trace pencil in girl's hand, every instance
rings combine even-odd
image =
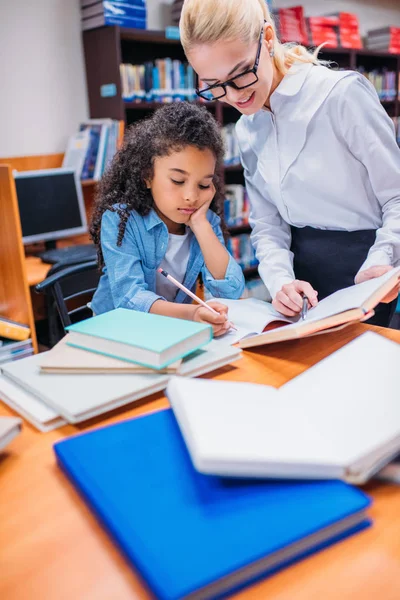
[[[218,315],[219,313],[205,302],[197,296],[177,280],[167,272],[161,268],[158,268],[156,271],[165,277],[180,289],[186,293],[190,297],[198,303],[213,313]],[[235,330],[238,329],[231,323],[229,323],[230,327]]]

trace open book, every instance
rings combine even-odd
[[[373,310],[386,295],[398,284],[400,277],[400,266],[377,278],[340,290],[320,301],[317,306],[309,310],[306,318],[302,320],[298,317],[289,318],[275,310],[272,304],[255,299],[237,300],[221,299],[221,302],[227,305],[229,309],[229,318],[237,327],[238,331],[230,330],[222,339],[232,344],[238,342],[241,348],[245,348],[300,338],[337,329],[346,325],[364,320],[369,314],[373,315]],[[263,332],[266,327],[273,323],[279,326],[269,331]]]
[[[372,332],[368,331],[278,389],[269,386],[225,381],[197,380],[175,377],[168,383],[167,394],[193,462],[199,472],[220,476],[301,479],[343,479],[351,483],[362,483],[392,460],[400,451],[400,406],[399,397],[400,375],[400,345]]]

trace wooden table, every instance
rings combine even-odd
[[[167,407],[167,400],[161,393],[141,403],[80,426],[69,425],[48,434],[39,433],[26,423],[22,434],[11,443],[9,450],[0,460],[0,598],[6,600],[119,600],[146,599],[151,597],[138,575],[134,572],[56,465],[52,447],[53,443],[74,433]],[[236,595],[238,600],[400,600],[400,486],[373,482],[364,489],[375,500],[370,513],[375,523],[372,527],[292,566]],[[218,379],[272,384],[278,387],[327,355],[366,330],[367,326],[355,325],[342,331],[255,352],[246,352],[234,369],[230,367],[219,370],[214,376]],[[374,328],[385,336],[400,342],[400,331]],[[11,411],[0,405],[0,415],[11,415]]]

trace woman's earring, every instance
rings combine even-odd
[[[275,56],[275,52],[274,48],[271,48],[269,52],[271,58],[273,58]]]

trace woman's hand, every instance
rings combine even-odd
[[[378,277],[389,271],[394,268],[391,266],[373,266],[360,272],[356,275],[355,280],[356,284]],[[397,298],[399,294],[400,290],[400,281],[399,284],[384,297],[380,302],[389,303]]]
[[[228,331],[230,327],[228,319],[227,320],[228,307],[216,301],[211,301],[206,303],[215,310],[219,314],[215,314],[202,306],[197,307],[194,313],[193,320],[198,322],[210,324],[213,327],[214,337],[222,335]]]
[[[307,296],[309,308],[316,306],[318,302],[317,293],[307,281],[295,280],[289,284],[285,284],[277,294],[272,303],[275,309],[286,316],[293,317],[297,315],[301,312],[303,303],[303,295]]]

